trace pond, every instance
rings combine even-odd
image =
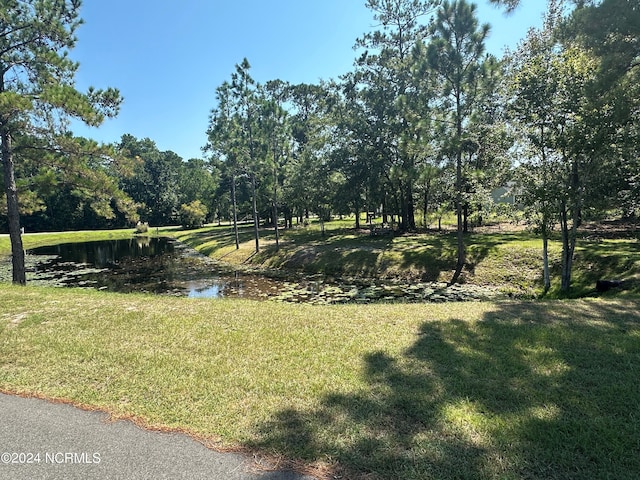
[[[341,303],[402,302],[436,302],[476,300],[494,298],[500,294],[495,289],[470,285],[452,285],[431,282],[406,284],[390,281],[379,281],[368,279],[329,279],[318,275],[302,277],[292,275],[286,279],[260,274],[254,274],[236,271],[199,253],[174,239],[150,237],[136,237],[131,239],[62,244],[31,249],[26,252],[28,273],[27,280],[30,284],[90,288],[125,293],[138,292],[204,298],[228,298],[235,297],[259,300],[271,299],[281,301],[323,304]],[[10,280],[10,262],[7,258],[0,267],[0,280]]]
[[[30,273],[27,280],[34,283],[74,287],[88,287],[123,293],[140,292],[211,298],[231,297],[262,298],[278,292],[281,286],[276,282],[264,277],[257,277],[230,272],[216,265],[171,238],[138,237],[130,239],[71,243],[35,248],[25,252]]]

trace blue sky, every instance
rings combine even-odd
[[[365,6],[364,0],[154,0],[85,0],[80,13],[85,22],[78,31],[78,42],[70,56],[81,64],[76,77],[79,89],[116,87],[124,98],[119,117],[107,121],[99,128],[87,128],[74,123],[74,133],[106,143],[117,142],[124,133],[154,140],[160,150],[172,150],[185,159],[202,156],[201,147],[205,144],[209,113],[215,105],[215,89],[232,74],[236,64],[247,58],[252,66],[251,74],[259,83],[278,78],[293,83],[314,83],[321,79],[335,78],[351,70],[357,53],[352,49],[356,39],[374,28],[372,13]],[[505,46],[515,47],[531,26],[539,26],[546,2],[541,0],[526,1],[514,14],[508,16],[485,0],[477,0],[479,21],[491,24],[492,32],[487,44],[488,51],[500,56]]]

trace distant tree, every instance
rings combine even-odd
[[[319,172],[315,164],[322,155],[326,153],[327,140],[325,126],[328,120],[326,113],[327,89],[324,85],[299,84],[290,86],[288,90],[289,116],[292,140],[292,147],[289,159],[284,169],[284,175],[282,188],[284,200],[300,219],[304,216],[308,216],[309,211],[314,208],[311,193],[319,187],[313,172]]]
[[[292,141],[288,111],[283,107],[288,95],[288,84],[279,80],[269,82],[260,89],[261,99],[260,120],[259,125],[260,133],[266,142],[265,161],[272,173],[271,184],[271,195],[272,213],[276,244],[276,249],[279,249],[279,214],[278,210],[280,178],[283,166],[291,149]]]
[[[284,104],[288,97],[289,86],[281,81],[271,81],[264,85],[259,84],[251,77],[249,61],[245,58],[242,63],[236,65],[230,82],[224,82],[216,91],[217,106],[211,112],[209,127],[207,131],[209,141],[204,150],[211,155],[211,161],[216,161],[221,169],[225,184],[230,186],[236,243],[239,249],[237,220],[238,202],[238,189],[242,190],[242,183],[248,184],[254,230],[255,252],[260,251],[259,220],[261,215],[274,218],[276,225],[278,214],[277,207],[282,164],[291,144],[288,117]]]
[[[23,225],[29,230],[33,231],[123,227],[135,223],[138,219],[137,206],[130,197],[119,188],[119,178],[132,175],[132,166],[128,159],[118,154],[113,147],[100,145],[90,140],[69,136],[57,138],[58,149],[54,150],[40,139],[34,138],[27,139],[19,137],[13,145],[19,145],[20,161],[16,166],[17,184]],[[7,204],[0,200],[0,211],[5,209]]]
[[[179,202],[181,194],[179,180],[183,164],[182,158],[170,151],[161,152],[150,138],[140,140],[128,134],[124,134],[118,147],[122,155],[126,155],[136,161],[133,177],[121,179],[122,188],[137,202],[143,205],[141,214],[142,220],[153,225],[168,225],[176,220],[179,207]]]
[[[383,163],[382,172],[398,205],[402,219],[400,227],[404,230],[416,229],[413,188],[417,175],[416,164],[421,154],[419,147],[424,143],[423,132],[424,122],[428,117],[422,109],[427,103],[420,98],[431,92],[417,87],[422,78],[416,76],[414,50],[427,36],[430,17],[438,2],[430,0],[401,0],[397,1],[367,0],[367,7],[373,11],[375,20],[379,22],[381,29],[364,35],[355,46],[366,50],[356,61],[356,70],[351,80],[364,107],[370,123],[372,146],[379,153],[371,160]]]
[[[265,140],[259,136],[259,111],[258,88],[255,81],[250,74],[251,65],[245,57],[242,63],[236,65],[236,71],[232,74],[231,93],[235,103],[235,122],[238,127],[238,136],[236,150],[241,167],[242,173],[248,177],[251,186],[252,214],[254,229],[255,252],[259,252],[259,223],[257,183],[261,165],[261,150],[264,145],[260,143]]]
[[[428,215],[430,211],[438,210],[437,209],[439,205],[436,199],[437,191],[437,183],[440,183],[442,174],[441,170],[438,166],[431,163],[423,163],[420,168],[417,185],[417,189],[420,194],[422,201],[422,226],[427,229],[428,223]]]
[[[237,178],[242,173],[241,154],[242,148],[239,122],[237,120],[237,108],[232,95],[231,84],[225,81],[216,90],[216,99],[217,105],[211,110],[209,125],[207,132],[208,142],[204,149],[206,153],[212,156],[209,161],[217,167],[221,174],[221,185],[228,187],[233,224],[236,249],[239,249],[237,194],[236,190]],[[220,198],[222,196],[219,191],[216,197]]]
[[[372,127],[369,107],[355,85],[353,76],[347,76],[343,82],[334,86],[336,99],[332,109],[332,115],[334,126],[332,160],[334,169],[344,176],[342,196],[345,207],[355,214],[355,229],[361,229],[361,213],[377,209],[384,201],[386,191],[389,186],[385,174],[388,167],[379,148],[378,128]],[[387,213],[385,208],[383,214]]]
[[[99,125],[105,117],[116,115],[121,100],[118,92],[112,89],[98,90],[91,88],[85,93],[78,92],[74,84],[74,78],[78,65],[67,56],[76,43],[75,31],[81,23],[79,18],[80,0],[9,0],[2,3],[0,33],[0,134],[2,165],[7,204],[7,214],[12,252],[13,283],[26,284],[23,247],[20,232],[20,212],[16,179],[16,164],[21,158],[23,145],[18,144],[18,138],[35,137],[46,138],[49,145],[57,147],[57,137],[67,131],[67,117],[76,117],[91,125]]]
[[[508,98],[505,91],[504,63],[489,54],[483,61],[477,88],[477,103],[469,119],[467,129],[468,133],[464,150],[463,170],[465,198],[463,208],[463,231],[468,232],[469,217],[473,215],[477,223],[481,226],[485,214],[492,210],[494,205],[491,192],[504,185],[510,180],[511,162],[509,151],[513,147],[514,139],[507,125],[506,103]]]
[[[205,205],[209,208],[213,206],[215,193],[219,182],[219,171],[206,161],[202,159],[193,158],[181,163],[178,173],[179,202],[184,203],[190,203],[196,200],[200,200]]]

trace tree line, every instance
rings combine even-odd
[[[492,207],[492,190],[509,184],[528,220],[543,237],[545,287],[550,286],[547,252],[548,238],[555,227],[562,237],[562,289],[570,288],[573,255],[581,222],[612,210],[629,217],[636,216],[638,203],[638,84],[640,9],[639,0],[550,1],[543,28],[530,31],[517,48],[498,58],[484,51],[490,25],[479,23],[475,5],[465,0],[369,0],[365,1],[379,27],[357,39],[354,69],[339,78],[315,84],[291,84],[280,79],[259,83],[252,78],[250,62],[245,58],[216,90],[203,150],[205,159],[184,160],[172,152],[160,152],[152,140],[124,135],[119,144],[106,146],[68,134],[64,118],[72,115],[94,124],[116,113],[120,100],[117,90],[76,92],[71,81],[76,67],[63,52],[71,48],[81,2],[8,1],[0,34],[0,126],[8,229],[17,252],[20,225],[33,230],[117,227],[141,221],[156,225],[179,223],[195,227],[206,221],[231,221],[236,227],[241,220],[253,223],[256,252],[260,247],[260,225],[271,225],[276,234],[313,214],[323,222],[337,214],[356,214],[355,227],[360,229],[361,213],[376,212],[396,230],[412,231],[432,213],[454,212],[457,220],[457,261],[453,281],[457,280],[466,262],[465,234],[473,222],[480,223]],[[520,2],[491,0],[509,10]]]

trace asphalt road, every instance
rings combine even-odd
[[[219,453],[211,450],[188,436],[176,433],[163,433],[143,430],[129,421],[110,421],[107,414],[81,410],[69,405],[53,403],[38,399],[0,394],[0,479],[14,480],[61,479],[67,480],[106,479],[139,480],[146,479],[271,480],[314,480],[310,477],[283,471],[260,471],[251,456],[234,453]]]

